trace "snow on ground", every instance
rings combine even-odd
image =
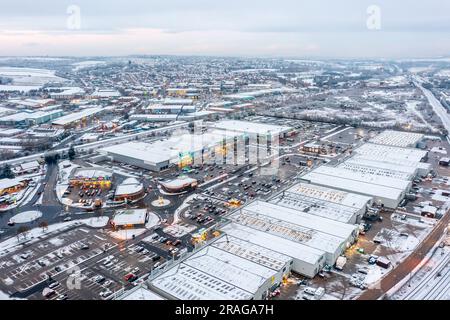
[[[160,221],[159,217],[155,214],[151,212],[149,212],[148,215],[148,220],[145,226],[148,229],[150,229],[158,225]]]
[[[189,202],[193,200],[196,196],[196,194],[194,194],[192,195],[187,197],[179,207],[175,210],[174,215],[174,219],[173,224],[177,224],[181,219],[180,220],[180,215],[183,210],[189,206]]]
[[[101,216],[103,217],[94,217],[86,219],[80,220],[79,221],[91,227],[97,228],[101,228],[106,227],[109,221],[109,217],[105,216]]]
[[[449,201],[449,197],[443,195],[442,193],[448,193],[448,190],[437,189],[439,190],[434,190],[434,194],[432,196],[432,200],[441,201],[439,202],[444,202]]]
[[[71,227],[76,225],[80,225],[81,223],[77,221],[68,221],[70,222],[65,222],[49,225],[47,229],[43,230],[42,228],[38,227],[32,229],[27,233],[27,237],[22,237],[18,238],[14,236],[0,242],[0,257],[8,253],[13,252],[20,248],[22,248],[22,244],[27,243],[29,244],[37,241],[43,237],[49,237],[53,233],[61,231],[66,230]]]
[[[0,301],[3,300],[25,300],[27,299],[13,298],[12,298],[7,294],[1,291],[0,292]]]
[[[64,239],[57,237],[55,237],[50,239],[49,238],[48,242],[55,246],[59,246],[63,244],[64,243]]]
[[[128,240],[133,239],[133,236],[136,236],[135,237],[140,235],[147,231],[147,229],[143,228],[138,228],[136,229],[127,229],[115,231],[109,233],[112,237],[121,240]]]
[[[28,223],[36,220],[42,217],[42,212],[34,210],[32,211],[28,211],[22,212],[14,216],[10,219],[11,222],[18,223]]]
[[[40,239],[49,237],[53,234],[62,231],[66,230],[72,227],[81,225],[83,224],[94,227],[99,228],[106,226],[108,222],[109,218],[107,217],[100,217],[98,218],[94,217],[88,219],[71,221],[53,224],[48,226],[45,230],[39,227],[34,228],[30,230],[27,234],[26,238],[22,236],[19,239],[15,236],[9,238],[1,242],[0,243],[0,257],[8,253],[13,252],[21,248],[24,243],[30,244],[36,242]]]
[[[430,151],[434,153],[439,153],[445,155],[447,155],[447,152],[445,148],[433,147]]]
[[[389,268],[386,269],[379,266],[375,264],[372,265],[368,264],[359,264],[355,266],[359,269],[364,269],[368,272],[367,273],[366,275],[362,274],[360,275],[365,278],[364,279],[365,284],[369,287],[376,283],[393,269],[393,268],[392,264]]]
[[[164,232],[170,234],[175,237],[181,237],[191,232],[196,229],[196,227],[192,225],[185,225],[177,224],[173,224],[163,229]]]
[[[437,220],[435,219],[423,217],[419,217],[411,215],[406,214],[406,219],[404,220],[401,219],[401,214],[400,214],[395,213],[391,215],[391,220],[396,222],[399,223],[410,225],[421,228],[429,228],[430,226],[434,226],[437,222]]]
[[[59,175],[60,184],[68,184],[70,175],[73,170],[80,167],[79,165],[75,164],[68,160],[63,160],[65,161],[61,161],[58,165]]]
[[[35,203],[35,205],[42,205],[43,197],[43,192]]]

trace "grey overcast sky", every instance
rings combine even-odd
[[[90,0],[0,0],[0,55],[73,55],[78,56],[91,55],[165,54],[281,57],[393,58],[450,56],[450,0],[222,0],[128,0],[124,1]],[[67,12],[72,4],[80,9],[79,19],[76,11]],[[379,12],[368,10],[372,5],[378,6]]]

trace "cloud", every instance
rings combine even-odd
[[[340,1],[324,0],[309,1],[289,0],[234,0],[222,1],[200,0],[137,0],[117,1],[95,0],[62,1],[41,0],[37,7],[35,1],[18,0],[3,4],[0,14],[0,32],[3,54],[15,55],[40,53],[45,54],[80,55],[137,53],[132,50],[147,53],[196,54],[284,56],[300,56],[312,54],[331,57],[336,56],[393,56],[448,55],[450,51],[448,43],[450,32],[450,1],[432,0],[381,0],[375,1],[381,10],[381,31],[371,31],[366,28],[367,8],[374,0],[344,0]],[[73,4],[79,5],[81,14],[81,30],[67,30],[67,7]],[[36,32],[34,51],[18,44],[27,43],[32,32]],[[60,40],[64,39],[64,47],[51,38]],[[135,33],[143,33],[139,38]]]

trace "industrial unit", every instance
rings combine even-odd
[[[314,184],[339,190],[362,194],[372,197],[377,204],[381,204],[390,208],[396,208],[406,194],[406,190],[391,187],[384,185],[374,184],[370,182],[366,182],[362,179],[355,180],[347,179],[346,177],[337,175],[329,175],[314,171],[308,173],[302,177],[303,181]]]
[[[367,210],[367,207],[372,204],[372,198],[368,196],[337,190],[310,184],[299,183],[275,197],[270,202],[310,214],[330,219],[341,222],[353,224],[357,223]]]
[[[415,148],[418,144],[424,137],[424,135],[419,133],[404,132],[391,130],[385,130],[370,140],[371,143],[386,145],[400,147],[411,147]]]
[[[224,120],[213,123],[209,127],[224,130],[233,131],[249,135],[254,135],[265,138],[270,137],[277,137],[275,136],[283,137],[292,129],[291,127],[251,122],[234,120]]]
[[[98,106],[94,106],[96,107],[92,107],[86,108],[78,112],[71,113],[65,116],[63,116],[52,122],[53,126],[63,127],[67,127],[71,125],[100,113],[107,110],[108,109]]]
[[[149,143],[143,142],[129,142],[108,147],[101,149],[100,152],[112,157],[113,161],[125,163],[142,168],[154,171],[159,171],[167,169],[172,164],[178,164],[182,161],[187,163],[192,163],[196,157],[201,161],[209,157],[214,156],[216,147],[222,148],[224,143],[234,143],[235,134],[231,132],[219,131],[208,132],[200,135],[186,134],[172,137],[166,140]]]
[[[297,241],[277,236],[249,227],[236,223],[229,223],[220,229],[229,236],[233,236],[242,240],[283,254],[287,256],[292,257],[293,261],[292,266],[292,271],[310,278],[314,277],[325,265],[325,253],[322,251],[305,245]]]
[[[275,285],[276,271],[267,267],[213,246],[206,246],[179,264],[174,266],[151,281],[150,282],[151,289],[162,296],[170,299],[193,300],[222,300],[226,299],[237,300],[248,300],[252,299],[259,300],[265,299],[268,295],[271,288]]]
[[[309,247],[320,250],[325,253],[326,263],[330,265],[334,264],[339,255],[343,253],[354,241],[358,235],[357,226],[339,222],[333,220],[312,215],[292,209],[261,201],[255,201],[228,217],[233,221],[233,222],[277,236],[301,243]]]
[[[366,205],[364,205],[360,208],[354,208],[331,202],[306,196],[298,193],[287,190],[270,200],[270,202],[284,207],[294,209],[311,215],[345,223],[349,223],[353,224],[359,221],[366,211]],[[367,201],[366,204],[371,203],[373,198],[366,197]]]

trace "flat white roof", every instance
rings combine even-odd
[[[421,159],[426,156],[427,152],[425,151],[413,148],[406,148],[377,144],[369,143],[365,143],[358,148],[353,151],[357,154],[369,156],[380,161],[392,160],[401,161],[405,161],[420,162]]]
[[[359,209],[343,206],[339,204],[313,198],[301,194],[285,191],[284,193],[279,195],[270,201],[272,203],[281,206],[297,210],[308,214],[341,222],[348,223],[353,220]]]
[[[349,192],[333,189],[325,187],[302,183],[298,183],[287,190],[288,192],[303,195],[309,197],[334,203],[353,208],[359,210],[365,207],[367,203],[371,201],[371,197]]]
[[[111,170],[105,169],[101,167],[86,167],[84,168],[78,168],[73,172],[72,177],[80,177],[88,179],[97,178],[111,177],[113,173],[112,172]]]
[[[262,214],[272,218],[274,218],[298,225],[324,233],[345,239],[352,235],[356,228],[355,225],[341,222],[308,214],[297,210],[262,201],[255,201],[244,207],[242,211],[251,211],[257,214]]]
[[[316,249],[297,242],[248,227],[235,223],[230,223],[222,228],[222,231],[232,236],[269,249],[283,254],[304,262],[314,265],[318,264],[323,259],[324,253],[322,250]]]
[[[21,166],[22,170],[27,170],[34,169],[40,167],[40,165],[38,161],[33,161],[29,162],[23,163],[19,166]]]
[[[414,175],[416,174],[417,169],[416,165],[410,165],[406,163],[400,164],[403,161],[390,162],[382,161],[356,154],[352,157],[346,160],[345,163],[350,164],[360,165],[364,166],[377,167],[377,168],[391,170],[399,172],[403,172],[407,174]]]
[[[370,171],[363,172],[350,170],[345,168],[326,166],[328,165],[323,165],[313,170],[314,174],[315,173],[326,175],[332,177],[343,177],[348,180],[360,181],[374,185],[386,186],[397,189],[402,190],[406,190],[410,185],[412,181],[393,178],[383,175],[378,175]]]
[[[16,186],[22,183],[25,180],[22,178],[14,178],[12,179],[6,178],[2,179],[0,179],[0,190]]]
[[[223,120],[212,124],[209,126],[211,127],[219,129],[232,131],[243,132],[253,134],[272,134],[274,135],[283,133],[292,129],[291,127],[274,125],[270,124],[266,124],[254,122],[233,120]]]
[[[184,263],[180,263],[179,265],[168,270],[151,281],[152,286],[180,300],[249,300],[253,298],[253,294],[212,275],[207,274]]]
[[[134,178],[127,178],[129,179],[125,179],[122,183],[118,185],[115,192],[115,196],[122,195],[127,195],[137,193],[143,190],[143,184],[136,179]]]
[[[415,146],[425,135],[418,133],[404,132],[391,130],[386,130],[370,140],[371,143],[401,147],[408,147]]]
[[[187,177],[189,176],[185,176],[183,177],[179,177],[175,179],[166,182],[162,181],[161,180],[160,184],[167,188],[181,188],[185,186],[190,185],[194,183],[197,183],[197,180],[193,178]]]
[[[212,147],[220,143],[224,140],[230,139],[236,136],[228,132],[216,131],[197,135],[189,134],[185,134],[177,136],[173,136],[168,139],[151,143],[139,142],[129,142],[108,147],[101,150],[110,153],[138,159],[150,164],[154,165],[161,162],[174,160],[178,160],[179,154],[187,152],[198,152],[205,148]]]
[[[131,209],[129,210],[124,210],[118,211],[115,215],[113,219],[113,223],[117,226],[124,225],[129,225],[144,224],[146,219],[147,213],[147,209]]]
[[[117,90],[113,89],[99,89],[92,93],[91,96],[98,97],[106,98],[111,97],[119,97],[122,95]]]
[[[152,111],[153,110],[195,110],[196,108],[195,106],[191,105],[171,105],[155,104],[151,104],[144,108]]]
[[[247,242],[232,236],[227,235],[219,239],[210,245],[216,248],[226,251],[230,253],[277,271],[281,270],[287,264],[293,259],[288,256],[266,248],[262,247],[258,245]]]
[[[243,209],[241,212],[237,212],[229,217],[234,222],[240,224],[271,234],[296,241],[313,248],[334,254],[348,241],[356,227],[353,225],[341,223],[346,227],[345,229],[336,225],[340,222],[299,212],[292,209],[267,203],[260,203],[250,208],[255,211]]]
[[[370,166],[359,164],[345,162],[338,165],[338,168],[348,170],[348,171],[357,173],[375,175],[377,176],[393,178],[403,180],[412,180],[413,176],[410,174],[403,172],[389,169]]]
[[[86,108],[78,112],[71,113],[67,115],[61,117],[56,120],[53,121],[52,124],[57,125],[66,125],[79,120],[85,117],[91,116],[100,112],[104,110],[102,107],[92,107],[90,108]]]
[[[380,185],[375,185],[371,183],[360,181],[346,179],[345,177],[332,176],[328,175],[322,174],[312,171],[302,176],[302,179],[306,180],[312,183],[329,187],[372,196],[377,197],[395,200],[399,200],[401,196],[403,191],[399,189],[389,187]]]
[[[206,246],[206,247],[185,260],[183,263],[206,274],[213,276],[250,293],[255,294],[266,281],[276,274],[276,271],[268,268],[264,266],[230,253],[211,246]]]

